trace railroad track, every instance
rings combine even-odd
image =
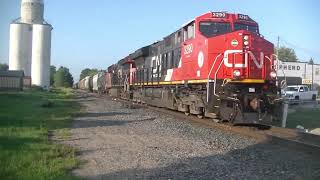
[[[145,108],[175,117],[176,120],[182,121],[186,121],[192,124],[208,128],[217,129],[231,133],[238,134],[247,137],[253,138],[259,141],[266,141],[270,143],[286,146],[291,149],[294,149],[307,152],[313,155],[320,156],[320,136],[308,133],[297,131],[299,130],[277,127],[273,126],[268,129],[263,129],[256,127],[238,126],[234,126],[229,123],[217,123],[212,120],[208,118],[200,119],[197,117],[192,115],[188,116],[181,112],[175,111],[169,109],[156,107],[144,104],[137,103],[122,99],[117,98],[113,98],[109,96],[102,96],[111,100],[124,103],[128,108],[140,107]]]

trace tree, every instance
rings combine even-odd
[[[284,47],[280,47],[278,50],[278,59],[285,62],[297,62],[298,60],[294,50],[290,48]],[[277,52],[277,48],[275,51]]]
[[[51,67],[50,65],[50,85],[52,86],[54,83],[54,75],[56,72],[56,67],[52,65]]]
[[[74,80],[73,82],[73,78],[68,68],[62,66],[60,67],[59,68],[54,75],[54,86],[57,87],[72,87]]]
[[[0,63],[0,71],[6,71],[10,68],[9,67],[7,64],[3,63],[4,64]]]
[[[87,76],[91,76],[96,74],[100,71],[97,69],[93,69],[87,68],[83,70],[82,69],[80,76],[80,80],[86,77]]]

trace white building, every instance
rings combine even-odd
[[[285,76],[287,79],[287,83],[290,85],[296,84],[300,84],[313,85],[314,88],[320,86],[320,64],[313,64],[313,65],[306,62],[283,62],[279,61],[279,63],[276,63],[278,77],[282,80]]]
[[[25,75],[31,77],[32,85],[36,85],[45,88],[49,88],[50,84],[50,68],[51,46],[51,36],[52,26],[44,21],[43,15],[44,13],[44,4],[43,0],[21,0],[21,17],[10,24],[9,66],[9,70],[23,70]]]

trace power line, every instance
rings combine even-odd
[[[320,52],[315,51],[310,49],[301,47],[291,42],[288,42],[286,39],[282,38],[281,37],[281,42],[283,42],[287,45],[294,48],[295,49],[296,49],[306,52],[304,53],[312,54],[316,54],[320,55]]]

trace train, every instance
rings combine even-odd
[[[279,118],[279,108],[282,102],[275,64],[274,45],[263,37],[260,33],[258,23],[251,19],[248,15],[223,12],[208,12],[193,19],[161,40],[136,50],[114,64],[108,67],[103,74],[99,76],[104,87],[99,90],[108,95],[154,106],[180,111],[188,115],[192,114],[202,118],[206,117],[215,119],[219,121],[227,121],[233,124],[263,124],[270,125],[272,121]],[[90,77],[87,77],[79,82],[79,88],[90,90]]]

